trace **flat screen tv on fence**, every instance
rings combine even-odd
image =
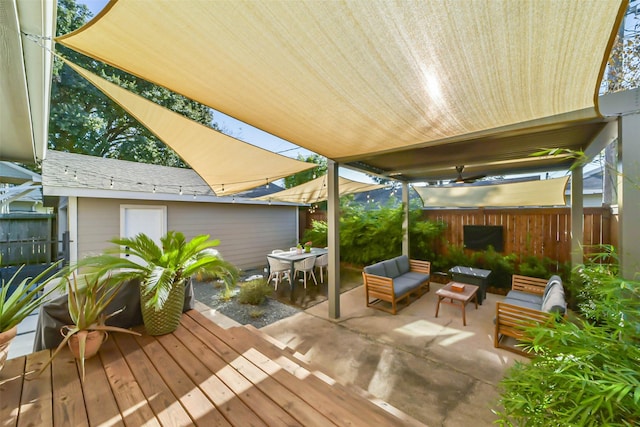
[[[486,250],[490,245],[498,252],[502,252],[504,249],[503,230],[502,226],[470,225],[465,225],[463,228],[463,239],[465,248],[477,250]]]

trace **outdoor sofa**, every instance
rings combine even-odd
[[[409,259],[405,254],[398,257],[376,263],[365,267],[362,274],[365,288],[367,306],[383,310],[395,315],[397,311],[397,306],[399,302],[406,299],[408,306],[411,302],[411,296],[415,294],[415,300],[429,291],[430,269],[430,262],[426,261]],[[390,308],[384,302],[391,303]]]
[[[494,347],[522,353],[519,349],[502,344],[502,339],[507,336],[520,340],[524,337],[524,328],[544,323],[550,323],[555,320],[556,316],[566,316],[566,308],[565,294],[561,278],[556,275],[552,276],[548,280],[518,275],[512,275],[512,289],[506,296],[504,300],[496,303],[496,311],[494,337]]]

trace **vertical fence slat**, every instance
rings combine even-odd
[[[571,238],[570,208],[531,208],[509,209],[481,209],[449,209],[423,210],[423,220],[440,221],[447,224],[441,245],[437,250],[442,253],[446,253],[447,245],[463,246],[463,230],[465,225],[502,225],[504,234],[504,254],[515,253],[521,257],[532,255],[539,258],[548,257],[560,263],[570,262]],[[617,234],[617,230],[611,230],[617,226],[617,217],[611,214],[609,208],[584,208],[584,243],[595,246],[602,244],[616,244],[612,240]],[[318,220],[326,219],[325,213],[318,211],[312,216]]]

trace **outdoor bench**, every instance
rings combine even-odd
[[[407,305],[411,303],[411,295],[415,294],[417,299],[429,290],[430,268],[430,262],[410,259],[404,255],[365,267],[362,274],[365,288],[367,306],[396,314],[398,302],[407,299]],[[381,302],[387,302],[391,304],[390,308]]]
[[[501,345],[502,339],[507,336],[520,340],[524,337],[524,328],[551,322],[555,319],[556,315],[566,316],[566,304],[564,290],[561,278],[556,275],[552,276],[548,280],[518,275],[512,275],[512,288],[503,301],[496,302],[496,311],[494,337],[494,347],[500,347],[511,351],[522,352],[512,347]]]

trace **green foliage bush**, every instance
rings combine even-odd
[[[306,229],[302,240],[303,242],[312,241],[315,247],[326,247],[328,242],[327,241],[328,232],[327,221],[322,221],[312,220],[312,229]]]
[[[393,206],[393,202],[376,209],[367,209],[361,204],[353,203],[351,198],[341,198],[340,241],[341,259],[345,262],[360,265],[366,265],[400,255],[402,251],[402,245],[403,233],[402,229],[403,211],[402,206]],[[435,259],[435,244],[441,236],[447,225],[431,221],[421,221],[422,212],[419,206],[415,205],[410,211],[410,253],[413,258],[429,260]],[[327,224],[323,221],[313,221],[311,230],[306,230],[303,238],[304,242],[310,240],[314,242],[314,246],[326,246],[327,238]]]
[[[482,269],[490,270],[492,273],[490,277],[492,285],[498,288],[507,289],[511,289],[511,278],[515,271],[515,266],[517,255],[515,254],[503,255],[495,251],[493,247],[489,246],[488,250],[474,253],[472,257],[472,265]]]
[[[255,279],[241,284],[238,296],[238,301],[243,304],[259,305],[263,303],[267,296],[271,295],[273,290],[264,279]]]
[[[536,426],[632,426],[640,425],[640,373],[638,366],[640,359],[640,282],[620,278],[616,262],[605,264],[591,262],[576,269],[574,281],[582,285],[577,296],[581,317],[572,322],[563,321],[550,328],[541,326],[529,330],[532,341],[529,346],[537,355],[528,363],[518,363],[510,369],[500,384],[501,396],[499,403],[504,409],[498,412],[501,425]],[[615,259],[610,251],[605,251],[607,259]]]

